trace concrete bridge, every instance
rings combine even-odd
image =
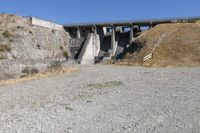
[[[85,53],[88,51],[90,56],[85,56],[85,60],[90,59],[94,60],[95,57],[100,56],[105,57],[106,55],[109,57],[116,57],[121,53],[122,53],[125,47],[133,42],[136,36],[137,37],[143,30],[147,30],[159,24],[172,23],[191,23],[200,20],[200,17],[188,17],[186,18],[182,18],[160,19],[154,19],[142,20],[124,21],[112,22],[94,23],[90,23],[86,24],[82,23],[78,24],[66,24],[64,25],[64,29],[68,32],[71,37],[71,51],[76,60],[77,59],[84,60],[80,55],[83,56],[85,51]],[[90,41],[90,47],[89,45],[87,49],[87,46]],[[96,35],[96,37],[93,36]],[[127,38],[128,35],[128,40]],[[93,52],[95,51],[96,53]]]

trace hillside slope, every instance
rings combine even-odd
[[[6,45],[11,49],[8,51],[4,51],[4,53],[0,53],[1,57],[1,58],[10,59],[42,59],[63,58],[62,53],[60,47],[66,48],[67,51],[68,40],[69,41],[66,33],[62,31],[59,31],[40,27],[32,26],[29,19],[22,17],[13,15],[1,14],[0,17],[0,48]]]
[[[0,79],[6,77],[1,72],[7,70],[9,74],[10,68],[11,69],[13,69],[12,65],[19,66],[19,64],[22,64],[26,66],[27,64],[32,65],[34,65],[38,70],[42,69],[46,69],[51,60],[61,59],[65,59],[66,57],[70,55],[69,48],[69,36],[66,32],[45,28],[31,25],[31,20],[28,18],[23,17],[14,15],[4,14],[0,14],[0,58],[1,68]],[[21,73],[16,71],[20,70],[19,69],[13,70],[13,71],[17,73]]]
[[[200,24],[198,23],[177,23],[173,24],[164,24],[158,25],[142,34],[138,37],[130,48],[125,51],[124,55],[124,60],[129,59],[133,59],[131,60],[137,59],[142,60],[143,57],[151,53],[153,53],[153,58],[148,61],[144,63],[144,65],[151,66],[199,66],[200,64]]]

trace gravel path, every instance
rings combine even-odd
[[[172,133],[196,133],[200,132],[200,68],[151,68],[115,66],[104,66],[98,65],[94,66],[81,67],[80,71],[71,74],[67,74],[17,84],[16,85],[0,87],[0,132],[10,133],[27,133],[31,132],[38,133],[42,132],[47,133],[122,133],[138,133],[159,132],[163,133],[167,132]]]

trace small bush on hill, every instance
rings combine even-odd
[[[57,69],[61,68],[62,66],[60,61],[54,61],[50,63],[50,67],[51,71],[53,68],[54,70]]]
[[[64,49],[63,46],[58,47],[61,49],[59,50],[63,50]]]
[[[36,68],[31,68],[27,67],[21,71],[22,73],[27,74],[35,74],[39,73],[39,70]]]
[[[9,52],[11,50],[10,46],[6,45],[0,45],[0,52],[7,52],[5,51]]]
[[[10,38],[12,36],[10,32],[7,30],[2,33],[2,35],[6,38]]]
[[[17,26],[17,29],[23,29],[23,27],[21,26]]]
[[[63,51],[63,55],[67,60],[68,58],[68,52],[67,51]]]
[[[33,34],[33,32],[31,31],[28,32],[31,34]]]

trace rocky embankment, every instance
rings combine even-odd
[[[64,30],[64,29],[60,31],[58,30],[42,27],[37,26],[33,26],[30,18],[13,15],[5,14],[0,14],[0,60],[1,66],[0,79],[14,78],[19,76],[24,73],[29,73],[47,70],[49,68],[56,65],[51,62],[57,60],[62,60],[68,58],[70,54],[68,46],[69,46],[69,36]]]

